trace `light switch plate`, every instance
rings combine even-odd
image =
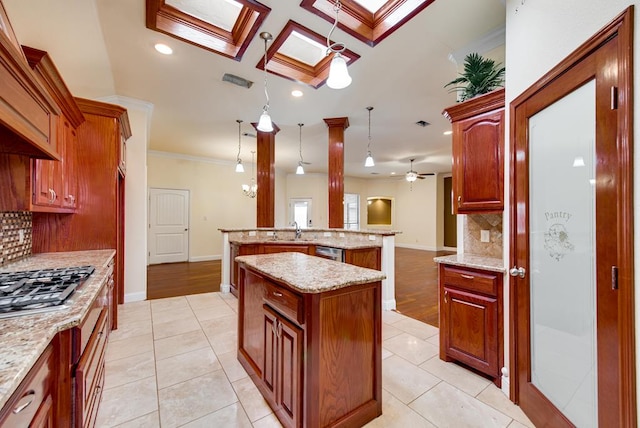
[[[344,238],[345,236],[346,235],[342,232],[340,232],[339,235],[340,238]]]
[[[331,237],[331,232],[323,232],[323,236],[326,237]]]
[[[248,235],[251,237],[256,236],[257,232],[255,231],[249,231]]]
[[[369,235],[369,237],[368,237],[370,241],[374,241],[376,240],[376,236],[374,235]]]
[[[274,232],[272,231],[267,231],[266,234],[268,236],[273,236],[274,234]]]
[[[486,243],[490,242],[490,231],[488,230],[481,230],[480,238],[481,242],[485,242]]]

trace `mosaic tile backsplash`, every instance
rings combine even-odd
[[[503,223],[501,214],[474,214],[464,216],[464,253],[489,257],[499,258],[503,258]],[[488,230],[490,238],[488,242],[481,242],[481,230]]]
[[[32,250],[32,214],[29,212],[0,212],[0,221],[1,225],[0,232],[0,266],[19,260],[31,254]]]

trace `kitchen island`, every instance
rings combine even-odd
[[[381,281],[386,277],[382,272],[294,252],[243,256],[236,257],[239,264],[238,358],[284,427],[359,427],[380,415],[382,410],[381,338]]]
[[[0,268],[0,272],[8,272],[90,265],[96,269],[58,310],[38,314],[17,316],[0,320],[0,415],[0,426],[40,426],[36,422],[49,421],[55,426],[82,426],[93,423],[101,395],[104,370],[104,349],[110,328],[110,309],[115,250],[84,251],[36,254]]]

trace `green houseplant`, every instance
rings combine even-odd
[[[449,92],[459,92],[459,102],[467,100],[479,95],[490,92],[504,85],[504,79],[505,67],[501,67],[501,63],[497,63],[493,60],[483,57],[477,53],[471,53],[466,56],[464,62],[464,72],[457,78],[446,84],[445,87],[454,85]]]

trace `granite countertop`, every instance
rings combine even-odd
[[[291,252],[289,253],[282,253],[242,256],[236,257],[236,262],[243,263],[259,272],[296,290],[303,293],[318,293],[355,285],[384,280],[387,276],[379,271],[360,267],[300,253]]]
[[[324,228],[306,228],[301,231],[307,233],[330,232],[335,233],[366,234],[388,236],[399,234],[402,232],[401,231],[393,230],[371,229],[360,229],[356,230],[350,229]],[[220,228],[218,230],[224,233],[229,232],[238,232],[261,231],[295,231],[295,229],[288,227],[281,228]]]
[[[381,247],[381,244],[376,242],[362,242],[345,240],[342,238],[311,238],[293,239],[281,238],[275,239],[267,237],[263,238],[257,237],[245,237],[237,239],[233,239],[228,242],[235,244],[247,245],[254,244],[277,244],[288,245],[286,244],[324,246],[345,249],[356,249]]]
[[[93,303],[106,278],[108,262],[115,256],[115,250],[93,250],[85,251],[35,254],[19,261],[0,267],[0,272],[7,272],[51,268],[92,265],[96,270],[84,283],[64,304],[65,308],[47,313],[19,316],[11,318],[0,319],[0,408],[2,408],[57,333],[78,325]]]
[[[454,255],[435,257],[433,260],[437,263],[461,266],[465,267],[474,268],[503,273],[505,272],[504,263],[501,258],[487,257],[478,255],[464,254],[454,254]]]

